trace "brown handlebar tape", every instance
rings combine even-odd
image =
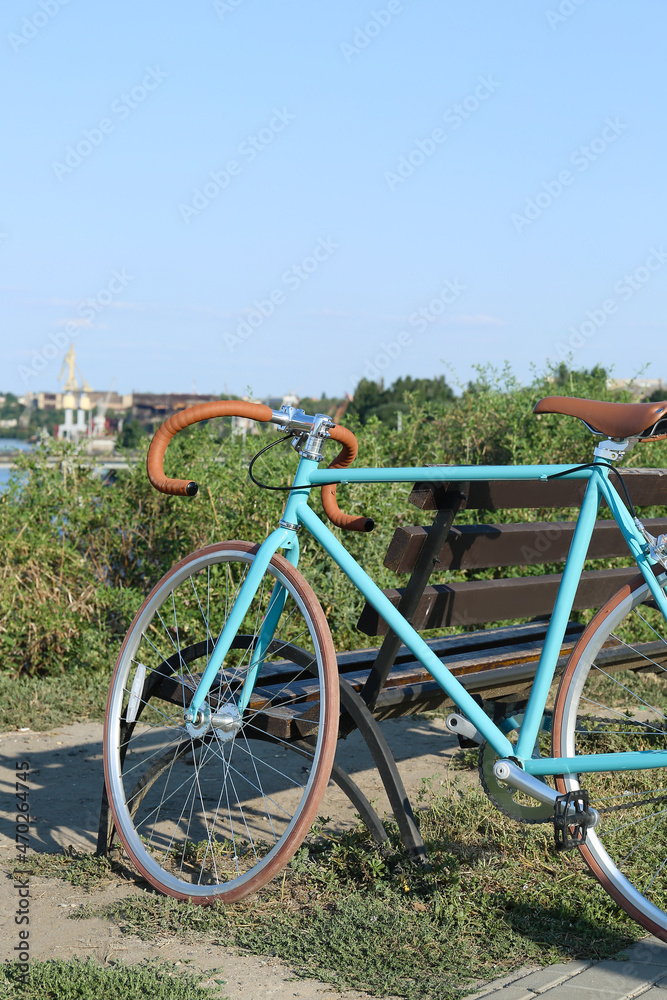
[[[149,480],[155,489],[166,494],[182,496],[195,496],[199,490],[197,484],[191,480],[173,479],[165,476],[163,466],[164,456],[169,443],[176,433],[194,423],[223,416],[239,416],[263,422],[269,422],[273,414],[272,408],[264,404],[239,401],[218,400],[189,407],[169,417],[155,433],[147,455],[147,471]],[[336,484],[322,487],[322,500],[325,512],[334,525],[348,530],[369,531],[375,526],[373,520],[362,516],[349,515],[340,510],[336,498]],[[330,437],[342,444],[342,449],[328,468],[346,468],[355,460],[359,445],[353,432],[336,424],[329,432]]]
[[[336,497],[337,484],[324,485],[321,491],[323,507],[330,521],[336,526],[347,530],[367,532],[373,530],[374,524],[372,519],[361,516],[350,515],[343,512],[338,505]],[[330,438],[342,444],[342,449],[328,467],[332,469],[348,467],[355,460],[358,450],[358,443],[354,434],[346,428],[336,424],[329,432]]]
[[[195,496],[198,490],[197,484],[188,480],[172,479],[165,476],[163,468],[164,455],[169,442],[177,432],[196,422],[223,416],[239,416],[265,422],[271,419],[273,410],[268,406],[263,404],[229,400],[218,400],[189,407],[169,417],[156,432],[151,443],[147,458],[147,471],[149,480],[155,489],[167,494],[185,496]]]

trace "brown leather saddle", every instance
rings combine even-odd
[[[559,396],[549,396],[540,400],[535,406],[533,412],[538,413],[556,413],[578,417],[593,433],[605,435],[611,439],[621,440],[628,438],[635,438],[642,441],[649,441],[667,438],[667,401],[643,403],[628,403],[606,402]]]

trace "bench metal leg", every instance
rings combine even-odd
[[[109,857],[121,848],[117,837],[112,815],[107,798],[106,785],[103,780],[102,787],[102,795],[96,849],[93,856],[100,857]]]
[[[393,756],[378,724],[364,701],[348,682],[340,677],[341,703],[366,742],[383,783],[404,844],[413,860],[422,864],[427,864],[426,849],[415,821],[414,814]],[[389,839],[379,817],[366,797],[353,780],[340,766],[334,763],[331,776],[352,802],[376,843],[383,844]],[[96,856],[110,856],[117,840],[116,833],[106,794],[106,787],[103,783],[96,852]]]
[[[413,860],[423,865],[427,865],[427,852],[415,820],[414,814],[393,756],[378,724],[362,698],[342,676],[340,682],[341,703],[358,728],[370,751],[383,783],[405,847]]]
[[[418,605],[430,577],[438,561],[439,554],[445,543],[459,509],[466,499],[469,483],[460,483],[456,490],[452,490],[447,505],[438,510],[427,536],[418,555],[414,568],[398,604],[398,610],[409,621]],[[362,698],[372,711],[380,692],[385,684],[401,645],[401,639],[390,629],[385,636],[368,678],[362,691]]]
[[[377,845],[382,845],[388,841],[388,836],[377,813],[361,790],[345,771],[334,762],[332,769],[331,777],[352,802]]]

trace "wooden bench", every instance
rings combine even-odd
[[[438,574],[533,567],[565,561],[574,530],[574,521],[493,523],[493,511],[579,508],[586,481],[550,481],[431,484],[415,485],[409,499],[419,510],[435,512],[431,524],[397,527],[383,563],[398,574],[410,574],[406,587],[384,591],[417,630],[462,627],[466,630],[428,640],[429,646],[497,721],[516,710],[528,697],[560,579],[560,573],[449,581]],[[396,764],[378,723],[385,719],[414,714],[448,704],[448,697],[370,605],[364,606],[357,627],[368,636],[384,637],[380,646],[338,654],[341,695],[340,737],[359,729],[378,768],[405,845],[415,860],[425,861],[425,849]],[[310,680],[294,680],[292,697],[299,700],[275,706],[275,691],[284,689],[293,665],[271,664],[252,696],[257,710],[263,700],[273,706],[264,719],[267,736],[294,741],[307,740],[309,723],[302,699]],[[584,571],[574,604],[575,611],[597,609],[638,572],[635,566]],[[667,469],[630,469],[622,471],[634,504],[638,507],[667,506]],[[335,764],[331,777],[345,791],[378,843],[388,838],[379,817],[351,777]],[[589,560],[628,556],[627,547],[614,520],[599,519],[589,548]],[[183,702],[183,691],[167,670],[151,695],[180,706]],[[112,851],[114,832],[104,794],[98,836],[98,854]],[[584,626],[571,621],[567,628],[558,669],[562,669]],[[455,525],[456,516],[467,510],[482,510],[490,514],[492,523]],[[653,534],[667,531],[667,517],[644,521]],[[192,646],[192,659],[202,656],[201,643]],[[627,653],[617,655],[627,668]],[[517,625],[508,621],[530,619]],[[188,659],[187,649],[178,654]]]

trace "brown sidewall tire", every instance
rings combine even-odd
[[[293,857],[312,825],[327,787],[336,751],[339,717],[339,687],[336,654],[326,617],[314,592],[300,572],[280,554],[274,554],[270,563],[281,572],[300,595],[309,613],[322,656],[322,682],[324,694],[325,712],[322,728],[322,743],[320,753],[315,764],[315,774],[308,797],[294,826],[270,863],[235,889],[217,891],[208,896],[197,896],[167,888],[147,869],[133,851],[122,829],[113,799],[109,774],[109,714],[113,689],[127,643],[142,613],[153,597],[179,570],[203,556],[224,551],[236,551],[254,555],[260,546],[243,540],[216,543],[197,550],[175,564],[159,581],[142,604],[128,630],[118,655],[112,676],[106,705],[103,744],[103,757],[106,792],[115,828],[133,864],[145,879],[158,890],[179,899],[205,905],[217,902],[233,902],[256,891],[278,874]]]
[[[565,756],[564,747],[564,732],[567,692],[576,672],[586,648],[601,628],[605,628],[608,620],[621,604],[647,585],[642,575],[638,575],[616,593],[597,613],[586,628],[572,651],[559,685],[555,703],[552,736],[552,753],[554,757]],[[599,864],[587,845],[582,845],[578,850],[593,874],[608,894],[634,919],[657,937],[667,941],[667,929],[661,927],[636,908],[614,884]],[[565,794],[568,790],[563,776],[559,774],[556,778],[556,786],[560,794]]]

